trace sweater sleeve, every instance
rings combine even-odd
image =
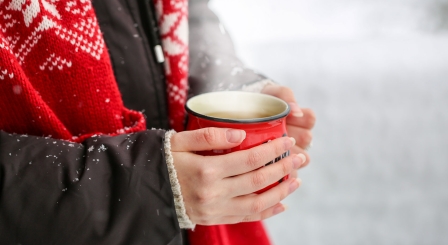
[[[151,130],[137,133],[111,137],[103,136],[92,137],[80,144],[49,138],[10,134],[0,131],[0,240],[2,244],[118,244],[181,244],[181,235],[174,204],[168,172],[165,162],[164,142],[165,132],[161,130]]]
[[[173,194],[177,217],[179,224],[180,228],[185,229],[194,229],[196,224],[192,222],[186,212],[185,204],[183,199],[181,187],[177,177],[177,173],[174,164],[174,159],[172,155],[170,139],[176,132],[173,130],[171,130],[166,133],[165,138],[165,155],[170,179],[171,187]]]
[[[231,38],[216,15],[208,8],[208,0],[189,0],[189,49],[190,53],[189,74],[189,83],[190,87],[189,96],[191,96],[206,92],[228,90],[243,90],[257,92],[261,91],[263,84],[272,83],[268,78],[245,66],[237,57]]]

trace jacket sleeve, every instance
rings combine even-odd
[[[0,244],[109,244],[181,244],[181,237],[166,165],[163,144],[165,133],[161,130],[151,130],[132,134],[112,137],[102,136],[93,137],[80,144],[49,138],[10,134],[0,131]]]
[[[189,69],[189,83],[190,87],[189,96],[211,91],[232,90],[240,90],[247,86],[263,81],[266,83],[267,78],[251,69],[245,67],[236,55],[232,41],[230,37],[218,18],[208,7],[208,0],[189,0],[189,50],[190,54]]]

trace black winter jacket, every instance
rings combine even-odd
[[[159,128],[129,135],[93,137],[80,144],[42,137],[10,134],[0,130],[0,244],[13,244],[32,245],[36,244],[75,245],[102,244],[106,245],[127,244],[179,245],[186,241],[177,221],[168,173],[165,161],[163,143],[165,132],[168,128],[166,88],[163,65],[156,62],[153,47],[159,43],[152,0],[92,0],[111,59],[116,79],[126,107],[143,112],[146,116],[148,128]],[[189,3],[190,64],[189,71],[190,96],[209,91],[239,89],[244,85],[262,80],[264,77],[244,67],[236,57],[232,43],[226,32],[222,32],[218,18],[208,9],[207,0],[196,0]],[[218,59],[222,62],[213,62]]]

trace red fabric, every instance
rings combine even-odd
[[[189,239],[191,244],[194,245],[204,244],[211,245],[269,245],[271,244],[264,227],[262,222],[251,222],[249,223],[241,223],[230,225],[202,226],[197,225],[194,231],[190,230],[189,233]]]
[[[83,0],[73,1],[53,1],[29,0],[27,1],[0,1],[0,128],[8,132],[46,136],[79,142],[94,134],[108,134],[112,135],[139,131],[146,129],[143,114],[125,109],[112,70],[109,57],[90,1]]]
[[[90,1],[86,0],[61,1],[55,0],[0,0],[0,129],[12,133],[38,135],[79,142],[95,134],[106,134],[113,135],[140,131],[145,129],[145,119],[141,113],[129,110],[124,107],[112,70],[109,57]],[[166,70],[171,126],[178,131],[182,131],[185,114],[184,107],[187,89],[188,49],[187,0],[155,0],[158,14],[166,63]],[[191,244],[233,245],[246,244],[269,245],[269,240],[260,222],[232,225],[204,227],[199,225],[194,232],[190,232]]]
[[[167,81],[167,87],[169,111],[170,126],[177,131],[184,131],[184,125],[185,113],[184,106],[187,98],[188,82],[188,2],[185,0],[154,0],[157,13],[165,59],[165,73]]]

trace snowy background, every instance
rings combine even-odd
[[[435,0],[214,0],[209,5],[215,10],[234,39],[237,50],[245,63],[277,81],[293,88],[300,104],[314,109],[318,119],[314,132],[311,165],[299,173],[304,183],[299,190],[285,201],[290,207],[287,212],[267,221],[267,226],[276,245],[359,244],[413,244],[436,245],[448,244],[448,107],[448,22],[448,1]]]

